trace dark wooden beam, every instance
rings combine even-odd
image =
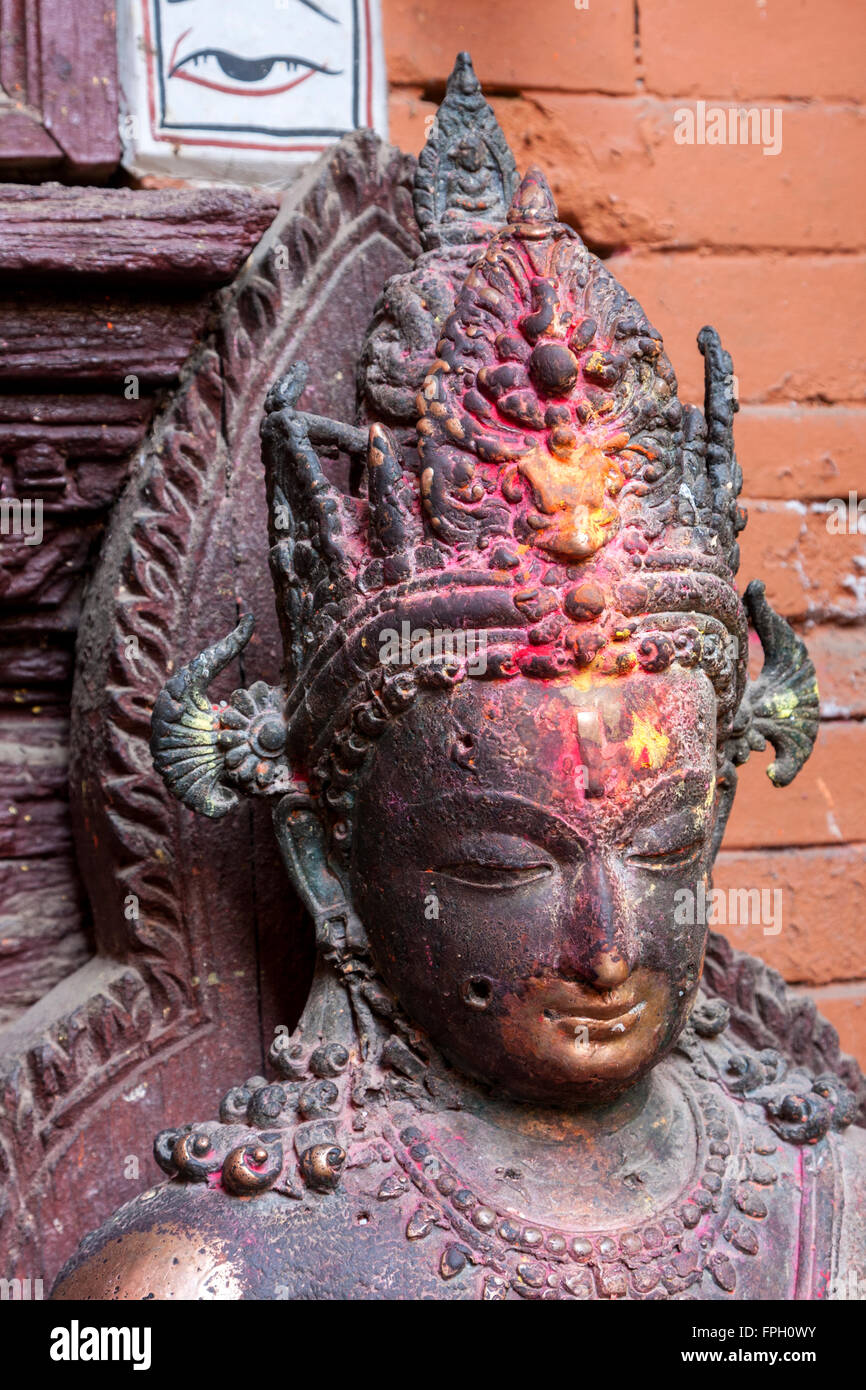
[[[150,190],[79,188],[51,184],[39,186],[11,185],[0,187],[0,274],[104,276],[125,280],[155,279],[189,286],[211,286],[229,281],[272,221],[280,200],[268,191],[232,189],[170,189]]]

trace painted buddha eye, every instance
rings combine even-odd
[[[329,76],[339,76],[339,71],[297,55],[279,54],[250,58],[217,48],[203,48],[187,55],[170,65],[169,76],[231,94],[254,96],[274,95],[284,92],[317,73]],[[274,82],[266,88],[257,85],[267,80],[275,69]],[[219,73],[229,79],[240,86],[231,86],[219,80]],[[282,65],[284,72],[278,71]]]

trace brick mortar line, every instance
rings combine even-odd
[[[804,110],[823,109],[858,112],[866,109],[866,98],[826,98],[819,96],[783,96],[776,94],[757,94],[746,97],[721,97],[717,95],[666,95],[647,87],[640,96],[665,104],[692,104],[702,100],[708,105],[733,106],[737,107],[771,103]],[[581,92],[569,92],[564,89],[562,94],[581,95]],[[539,89],[545,91],[554,89]]]
[[[781,855],[793,852],[798,853],[802,851],[814,851],[823,852],[829,849],[866,849],[866,841],[860,840],[849,841],[777,847],[758,848],[726,849],[723,845],[719,852],[719,857],[729,856],[756,855]]]
[[[771,497],[749,494],[748,496],[741,494],[739,501],[744,508],[759,506],[759,505],[789,512],[794,511],[801,503],[805,508],[812,504],[821,505],[837,495],[837,493],[812,497],[805,495],[799,495],[791,498]],[[823,515],[819,512],[812,512],[811,515]],[[734,427],[736,431],[736,421]]]
[[[770,256],[797,259],[812,257],[819,259],[836,258],[843,260],[866,257],[866,243],[853,246],[829,246],[815,245],[801,246],[772,243],[765,244],[692,241],[688,242],[638,241],[632,239],[627,243],[615,247],[605,255],[604,260],[608,261],[614,256],[641,254],[700,254],[702,259],[707,259],[705,253],[717,256],[761,258]]]
[[[765,400],[755,399],[740,399],[739,403],[742,410],[773,408],[786,409],[806,409],[810,410],[839,409],[862,409],[865,403],[862,398],[842,398],[831,400],[825,400],[812,397],[805,397],[801,399],[794,398],[778,403],[770,399]]]
[[[795,843],[778,846],[745,845],[740,847],[732,846],[724,851],[720,850],[720,854],[741,856],[754,854],[763,856],[785,854],[799,854],[806,851],[821,852],[834,849],[857,849],[863,847],[862,842],[857,841],[834,840],[818,844],[811,842],[802,844]]]
[[[834,990],[839,991],[834,997],[838,999],[857,998],[866,992],[866,977],[857,977],[853,979],[843,979],[820,984],[811,984],[801,981],[785,980],[792,988],[804,992],[825,994],[825,992]]]
[[[630,91],[612,91],[603,89],[550,87],[536,85],[499,87],[486,83],[484,87],[485,98],[492,102],[498,100],[532,99],[534,95],[550,95],[593,98],[632,103],[647,100],[664,105],[688,105],[703,101],[708,105],[735,107],[774,103],[791,109],[812,110],[848,111],[855,113],[866,110],[866,98],[826,98],[819,96],[782,96],[775,94],[756,94],[745,97],[721,96],[713,94],[689,95],[662,93],[650,88],[635,87]],[[429,104],[438,104],[440,97],[426,95],[426,88],[419,83],[389,79],[389,94],[408,93]],[[435,85],[445,88],[443,79]]]
[[[819,725],[826,725],[848,724],[855,725],[866,724],[866,715],[841,715],[825,714],[821,713],[819,716]]]
[[[629,242],[611,252],[604,258],[606,262],[617,256],[689,255],[702,261],[727,256],[734,260],[749,257],[755,261],[774,255],[782,255],[789,259],[805,259],[812,256],[819,265],[831,261],[848,262],[859,259],[866,260],[866,247],[842,248],[838,247],[828,248],[817,246],[787,247],[776,244],[761,245],[726,243],[694,243],[682,244],[658,242],[633,243]]]

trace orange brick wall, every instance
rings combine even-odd
[[[737,435],[750,520],[742,539],[741,582],[764,577],[771,602],[807,635],[822,687],[822,726],[814,756],[791,788],[776,791],[763,774],[768,758],[755,754],[745,769],[715,880],[718,887],[782,888],[782,931],[770,937],[758,926],[729,929],[733,944],[761,955],[797,987],[806,988],[839,1030],[843,1046],[866,1061],[866,535],[829,535],[820,504],[853,490],[866,497],[864,450],[866,355],[866,7],[857,0],[594,0],[583,10],[569,0],[383,0],[392,140],[417,153],[458,49],[468,49],[522,169],[535,160],[547,171],[562,213],[635,295],[662,333],[685,399],[702,400],[702,364],[694,338],[705,321],[715,324],[734,359],[741,403]],[[698,102],[779,108],[783,148],[766,156],[760,146],[676,144],[673,112]]]

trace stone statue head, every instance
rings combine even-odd
[[[270,390],[261,427],[271,521],[270,559],[286,656],[279,685],[256,684],[214,708],[206,687],[251,636],[251,618],[171,678],[154,708],[154,761],[175,794],[196,810],[218,818],[244,794],[273,796],[276,834],[289,877],[314,918],[320,955],[348,988],[363,1043],[368,1015],[398,1010],[459,1071],[518,1099],[569,1106],[609,1100],[635,1083],[675,1045],[698,992],[708,928],[692,905],[708,880],[735,791],[737,766],[769,738],[777,753],[768,775],[783,786],[808,757],[817,729],[816,675],[803,646],[753,582],[741,598],[737,588],[740,472],[734,455],[732,365],[713,328],[699,333],[707,386],[703,411],[682,402],[659,336],[639,306],[558,215],[542,173],[532,168],[517,188],[502,136],[482,119],[464,59],[419,169],[419,218],[427,249],[414,270],[389,282],[362,356],[362,429],[327,421],[298,409],[307,374],[301,364]],[[476,217],[464,184],[448,203],[449,171],[466,165],[458,132],[463,102],[488,153]],[[330,481],[316,445],[339,446],[361,461],[351,493]],[[765,646],[762,676],[746,679],[749,621]]]

